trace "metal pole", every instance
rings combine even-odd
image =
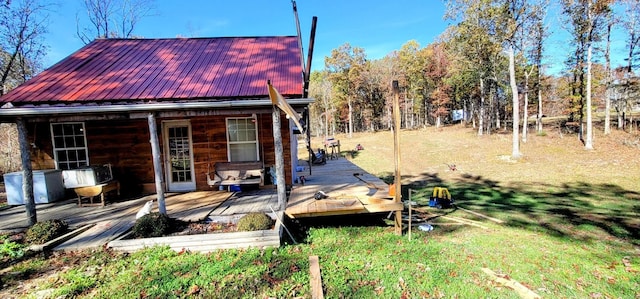
[[[409,214],[408,233],[408,237],[409,241],[411,241],[412,225],[412,189],[409,189],[408,191],[409,203]]]

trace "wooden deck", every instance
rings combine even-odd
[[[97,222],[92,228],[54,248],[54,250],[70,251],[91,248],[98,248],[115,239],[133,227],[136,221],[135,216],[139,209],[143,206],[146,201],[155,200],[157,196],[153,195],[136,200],[137,204],[131,204],[119,211],[120,217]],[[233,195],[233,193],[218,191],[202,191],[177,194],[168,194],[165,198],[167,213],[170,217],[186,221],[197,221],[204,220],[214,208],[222,203]],[[157,203],[155,203],[153,212],[158,210]]]
[[[402,210],[404,206],[400,203],[395,203],[392,198],[388,196],[389,186],[377,177],[373,176],[346,159],[329,160],[325,165],[312,166],[312,176],[308,176],[308,170],[298,174],[305,176],[306,181],[304,185],[296,185],[292,190],[287,204],[286,213],[289,217],[295,218],[352,214],[387,212]],[[315,200],[314,195],[317,191],[322,191],[330,197],[325,199]]]
[[[140,198],[118,202],[110,202],[104,207],[78,207],[76,199],[40,205],[36,205],[38,220],[43,221],[51,219],[61,219],[67,222],[72,229],[89,224],[94,224],[90,229],[58,246],[53,250],[73,250],[99,247],[114,239],[131,228],[135,222],[135,216],[137,212],[147,201],[156,199],[156,195],[148,195]],[[167,211],[170,217],[188,221],[195,221],[204,220],[212,211],[235,194],[223,191],[201,191],[197,192],[167,194],[165,200]],[[16,206],[0,211],[0,232],[25,230],[27,226],[26,214],[24,206]],[[154,204],[154,211],[157,211],[157,204]]]

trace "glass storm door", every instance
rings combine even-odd
[[[196,189],[193,167],[193,160],[191,136],[191,127],[189,121],[172,121],[163,123],[163,132],[165,148],[165,167],[167,178],[166,180],[168,191],[192,191]]]

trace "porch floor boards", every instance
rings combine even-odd
[[[210,213],[210,217],[227,216],[243,214],[254,212],[272,213],[270,207],[275,211],[279,210],[278,204],[277,191],[275,188],[262,188],[264,189],[251,190],[235,193],[234,196],[228,199],[217,207]]]
[[[342,158],[334,160],[327,160],[326,165],[314,165],[311,170],[312,175],[308,175],[308,170],[297,174],[305,177],[306,181],[304,185],[297,185],[292,189],[285,213],[290,217],[296,218],[352,214],[384,212],[402,210],[402,203],[396,203],[388,196],[389,186],[377,177],[370,174],[346,159]],[[316,200],[314,196],[318,191],[322,191],[330,197],[324,199]]]

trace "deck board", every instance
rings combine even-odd
[[[278,211],[278,201],[276,189],[271,189],[267,188],[263,189],[252,190],[235,193],[233,197],[229,198],[210,213],[211,216],[226,216],[250,213],[251,212],[256,212],[271,213],[271,208]]]
[[[304,185],[296,185],[292,190],[287,204],[286,213],[293,218],[338,215],[382,212],[402,210],[402,203],[396,203],[388,196],[389,186],[377,177],[370,174],[346,159],[327,160],[325,165],[314,166],[310,175],[303,173],[299,174],[305,176],[306,181]],[[316,200],[313,195],[320,191],[328,195],[327,199]]]

